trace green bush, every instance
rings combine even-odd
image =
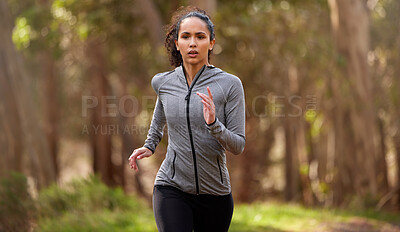
[[[35,218],[36,210],[34,201],[30,195],[28,191],[28,186],[26,177],[20,173],[12,172],[9,176],[0,180],[0,231],[28,231],[30,228],[32,223]]]
[[[135,198],[126,196],[120,188],[111,189],[102,183],[98,177],[90,177],[89,179],[73,181],[63,188],[54,185],[40,192],[38,199],[39,218],[38,222],[37,231],[58,231],[62,232],[73,231],[156,231],[153,215],[150,209],[146,205]]]
[[[102,210],[126,210],[131,208],[138,207],[136,202],[129,201],[121,189],[121,188],[110,189],[99,180],[100,179],[93,176],[88,179],[71,181],[65,188],[60,188],[59,186],[55,185],[41,191],[39,195],[38,201],[41,217],[46,217],[50,218],[57,217],[66,212],[74,212],[79,213],[92,212]]]

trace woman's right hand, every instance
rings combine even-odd
[[[131,169],[135,169],[135,171],[139,171],[138,167],[137,166],[136,160],[138,159],[138,160],[149,157],[153,154],[151,150],[145,147],[140,147],[142,148],[135,149],[131,155],[128,160],[129,160],[129,164],[131,168]]]

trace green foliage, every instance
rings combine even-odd
[[[3,178],[0,182],[0,231],[28,231],[30,224],[34,218],[36,210],[35,205],[33,200],[28,192],[28,187],[27,180],[25,176],[19,173],[14,172],[9,174],[8,178]]]
[[[99,180],[99,178],[91,177],[92,178],[81,180],[75,180],[68,184],[65,188],[61,188],[56,185],[51,186],[47,189],[41,191],[38,199],[39,203],[41,216],[48,217],[56,217],[67,211],[73,211],[80,213],[91,212],[101,210],[113,210],[118,209],[125,210],[131,207],[133,208],[138,206],[134,205],[130,206],[128,202],[125,201],[125,196],[123,192],[120,188],[114,189],[110,189]]]
[[[18,17],[16,20],[16,24],[14,29],[13,32],[12,39],[14,43],[18,49],[26,48],[29,46],[31,37],[32,37],[30,24],[29,26],[27,23],[27,21],[25,17]]]
[[[64,188],[54,185],[42,191],[39,196],[38,201],[40,216],[38,222],[38,231],[136,231],[155,231],[154,219],[151,211],[146,205],[132,197],[127,197],[120,188],[112,189],[106,186],[96,177],[92,177],[86,180],[77,180],[70,183]]]
[[[317,138],[319,137],[321,132],[322,126],[324,120],[324,116],[323,113],[316,114],[318,113],[314,110],[307,110],[305,115],[305,119],[311,126],[310,130],[310,134],[312,138]]]

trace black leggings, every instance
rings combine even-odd
[[[153,209],[157,226],[159,232],[192,232],[193,229],[196,232],[226,232],[229,228],[234,208],[232,196],[231,194],[222,196],[206,195],[195,195],[186,193],[176,188],[168,186],[160,186],[158,185],[154,187],[153,198]]]

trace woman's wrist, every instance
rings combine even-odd
[[[215,116],[213,123],[212,121],[212,123],[207,123],[206,121],[207,126],[211,126],[215,124],[217,120]]]
[[[152,152],[153,155],[154,153],[154,151],[150,148],[146,146],[142,146],[145,148],[146,148]]]

